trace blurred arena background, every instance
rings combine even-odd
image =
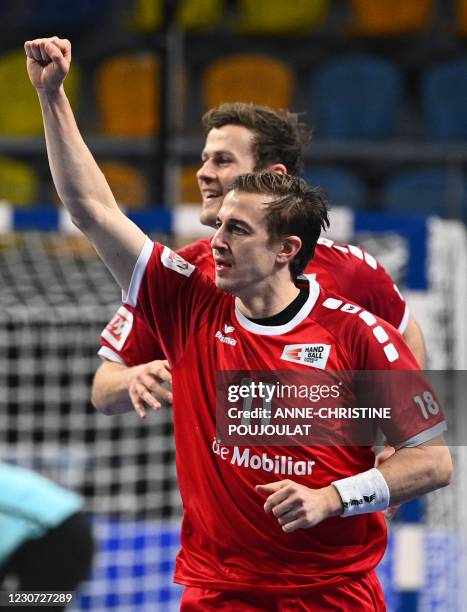
[[[302,112],[315,131],[307,152],[306,178],[326,189],[333,203],[331,238],[364,246],[383,263],[405,294],[426,336],[429,369],[467,370],[467,234],[467,0],[149,0],[1,0],[0,5],[0,357],[0,458],[35,469],[84,495],[99,545],[93,575],[79,594],[75,610],[177,610],[180,590],[170,579],[178,543],[179,502],[169,408],[141,423],[135,413],[111,418],[96,413],[89,402],[91,379],[97,365],[98,336],[120,302],[118,287],[60,209],[48,169],[38,103],[26,76],[23,41],[55,34],[72,40],[75,65],[66,86],[86,138],[120,203],[144,230],[177,247],[201,235],[195,174],[203,141],[200,123],[201,113],[220,102],[239,100]],[[406,504],[391,525],[389,550],[379,570],[391,612],[467,611],[467,454],[465,446],[453,448],[456,468],[454,484],[422,501]],[[466,404],[453,387],[451,400]]]

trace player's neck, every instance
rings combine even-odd
[[[275,285],[270,283],[266,287],[259,289],[258,287],[251,295],[245,294],[237,296],[236,304],[241,313],[246,317],[252,319],[260,319],[274,316],[284,310],[299,295],[299,290],[290,279],[288,282],[279,283]]]

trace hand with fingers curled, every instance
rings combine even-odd
[[[129,384],[129,393],[132,404],[136,412],[143,418],[146,416],[146,408],[149,407],[157,411],[162,408],[162,402],[172,403],[173,399],[171,390],[172,376],[170,366],[167,360],[156,360],[132,369],[134,372]]]
[[[304,529],[313,527],[327,518],[340,515],[343,510],[342,500],[336,488],[331,485],[318,489],[312,489],[291,480],[281,480],[274,482],[256,486],[257,492],[268,496],[264,505],[265,512],[273,514],[284,532],[291,533],[299,529]]]
[[[27,58],[27,69],[31,82],[36,89],[51,92],[57,91],[63,83],[70,69],[71,57],[71,44],[69,40],[59,38],[55,36],[48,38],[41,38],[25,42],[24,46]]]

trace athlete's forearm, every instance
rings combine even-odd
[[[25,42],[28,75],[37,92],[43,115],[48,156],[53,179],[60,197],[75,223],[87,236],[123,290],[128,290],[133,271],[146,239],[145,234],[120,211],[108,185],[80,134],[70,105],[63,87],[63,83],[69,71],[71,59],[71,44],[65,39],[50,37]]]
[[[129,394],[129,388],[131,380],[134,375],[136,370],[141,368],[141,366],[136,366],[131,368],[123,364],[108,361],[104,361],[96,371],[93,382],[91,400],[95,408],[100,412],[107,415],[123,414],[134,410]]]
[[[95,217],[101,214],[105,209],[114,210],[118,208],[112,193],[105,178],[85,143],[79,131],[70,105],[62,85],[57,91],[48,91],[44,89],[37,89],[43,116],[48,157],[51,171],[55,186],[60,197],[76,224],[84,230]]]
[[[407,345],[420,365],[422,369],[426,367],[426,352],[424,340],[422,332],[418,324],[414,318],[410,316],[405,332],[403,333],[403,337]]]
[[[392,456],[379,466],[353,476],[331,482],[338,492],[343,504],[343,516],[345,517],[385,510],[390,506],[394,506],[447,485],[450,481],[452,476],[452,464],[449,450],[445,445],[443,437],[440,436],[431,440],[426,444],[416,447],[399,449]]]
[[[44,120],[48,156],[53,178],[60,198],[71,215],[73,221],[90,240],[122,289],[127,292],[135,264],[144,244],[145,234],[121,212],[103,175],[82,138],[77,126],[69,103],[62,86],[58,90],[50,91],[39,89],[38,93]]]
[[[449,449],[445,444],[443,438],[439,437],[426,444],[412,448],[402,448],[398,450],[386,461],[377,468],[383,476],[388,486],[390,495],[390,501],[392,505],[399,504],[442,487],[448,485],[452,477],[452,463]]]

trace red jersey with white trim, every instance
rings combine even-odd
[[[406,302],[392,279],[378,261],[364,249],[353,245],[345,244],[340,244],[326,238],[319,238],[314,257],[305,270],[306,274],[315,273],[318,283],[327,290],[343,296],[348,300],[357,304],[388,322],[402,334],[406,330],[409,314]]]
[[[308,300],[290,322],[279,326],[263,326],[246,319],[237,308],[233,296],[216,288],[213,281],[169,249],[148,240],[137,262],[138,271],[129,289],[126,308],[142,317],[150,328],[157,331],[173,372],[173,405],[178,478],[183,505],[182,547],[176,562],[175,581],[187,585],[218,590],[243,590],[292,593],[328,588],[346,581],[351,575],[368,572],[378,564],[386,548],[386,527],[381,513],[372,513],[348,518],[332,517],[312,528],[285,534],[273,516],[263,511],[264,498],[254,490],[257,485],[288,477],[312,489],[327,486],[334,480],[366,471],[375,465],[371,446],[225,446],[216,439],[216,375],[218,371],[249,370],[259,371],[284,370],[308,372],[318,368],[336,380],[340,371],[368,370],[418,370],[418,365],[396,330],[367,311],[321,289],[316,281],[311,280]],[[445,428],[442,413],[424,418],[414,411],[411,420],[400,416],[410,410],[411,399],[398,390],[388,441],[396,447],[416,438],[418,444],[436,436]],[[305,344],[325,347],[315,365],[292,359],[286,349]]]
[[[157,337],[144,320],[137,312],[132,312],[124,305],[121,305],[115,314],[101,333],[100,342],[99,356],[108,360],[132,366],[147,363],[151,361],[166,359]],[[178,251],[179,255],[194,265],[203,273],[214,280],[215,274],[212,252],[209,240],[199,240]]]
[[[314,257],[305,270],[305,274],[313,274],[320,285],[330,291],[344,296],[347,300],[358,304],[389,322],[403,334],[408,320],[408,308],[401,294],[386,271],[369,253],[358,247],[336,243],[328,239],[320,238],[317,244]],[[131,315],[123,305],[117,312],[102,333],[99,356],[131,366],[165,358],[163,352],[157,339],[137,314]],[[215,273],[210,241],[206,239],[194,242],[178,252],[185,259],[213,280]]]

